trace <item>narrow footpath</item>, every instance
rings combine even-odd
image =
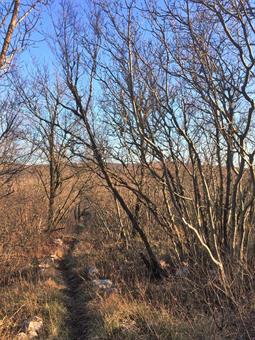
[[[68,310],[68,318],[66,327],[68,328],[69,332],[70,340],[83,340],[87,339],[86,314],[86,304],[82,302],[80,297],[79,288],[83,280],[79,275],[76,270],[76,259],[74,255],[74,251],[77,244],[79,244],[78,233],[75,238],[68,242],[68,249],[64,257],[59,263],[59,270],[63,279],[66,288],[65,292],[66,306]]]

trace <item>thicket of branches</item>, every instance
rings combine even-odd
[[[46,136],[47,142],[36,145],[47,155],[52,181],[46,191],[50,200],[57,196],[56,176],[61,170],[61,164],[71,157],[74,163],[84,162],[90,165],[105,182],[115,199],[122,235],[132,247],[132,232],[139,236],[144,245],[145,252],[141,256],[154,277],[165,276],[157,257],[159,250],[153,246],[153,237],[147,233],[149,229],[171,238],[169,250],[173,263],[180,263],[185,260],[201,263],[207,262],[208,268],[215,268],[219,271],[225,291],[229,293],[229,279],[237,268],[248,273],[254,265],[255,240],[254,235],[255,179],[254,168],[255,147],[254,142],[254,75],[255,11],[251,1],[186,0],[176,1],[128,1],[91,2],[90,8],[77,8],[69,1],[61,2],[59,19],[53,22],[53,33],[49,38],[55,58],[56,71],[47,72],[47,81],[39,74],[43,87],[24,88],[18,92],[26,112],[31,114],[38,123],[35,127]],[[53,208],[49,202],[48,230],[53,224]],[[9,35],[7,30],[1,57],[7,59],[4,47]],[[56,132],[59,137],[57,150],[53,141]],[[32,93],[38,91],[40,107],[35,104],[38,98]],[[123,215],[129,222],[122,224]],[[61,162],[56,161],[56,154],[61,158]],[[127,200],[127,192],[132,199]]]
[[[13,176],[21,170],[30,157],[31,150],[24,148],[24,144],[22,141],[24,137],[24,127],[21,123],[23,119],[22,112],[22,107],[20,97],[15,91],[12,86],[11,76],[18,66],[18,57],[32,42],[31,36],[37,24],[41,14],[42,7],[47,4],[47,0],[32,0],[22,1],[18,0],[1,2],[0,7],[0,101],[0,190],[0,199],[13,192],[12,183]]]

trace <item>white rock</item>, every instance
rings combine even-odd
[[[42,318],[36,316],[28,322],[27,331],[27,333],[30,339],[32,339],[38,337],[39,333],[43,326],[43,322]]]
[[[95,286],[100,289],[107,289],[112,288],[113,284],[111,280],[105,279],[97,279],[92,281]]]

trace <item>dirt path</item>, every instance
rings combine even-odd
[[[74,238],[69,244],[68,250],[64,258],[60,261],[59,265],[59,269],[61,273],[63,279],[66,286],[65,295],[66,293],[66,304],[68,311],[68,319],[66,327],[68,328],[69,332],[70,340],[83,340],[87,339],[86,333],[86,306],[85,301],[83,304],[79,290],[82,280],[76,270],[76,260],[74,254],[73,254],[76,246],[80,240],[78,238]]]

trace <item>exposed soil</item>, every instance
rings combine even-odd
[[[73,254],[75,247],[80,239],[76,238],[69,242],[69,247],[67,252],[64,258],[60,261],[59,265],[59,269],[61,273],[63,279],[66,286],[65,295],[66,293],[66,304],[68,311],[68,318],[66,327],[68,328],[69,332],[70,340],[83,340],[87,339],[87,332],[86,321],[87,317],[86,312],[86,304],[82,303],[79,290],[82,279],[76,270],[76,260]]]

